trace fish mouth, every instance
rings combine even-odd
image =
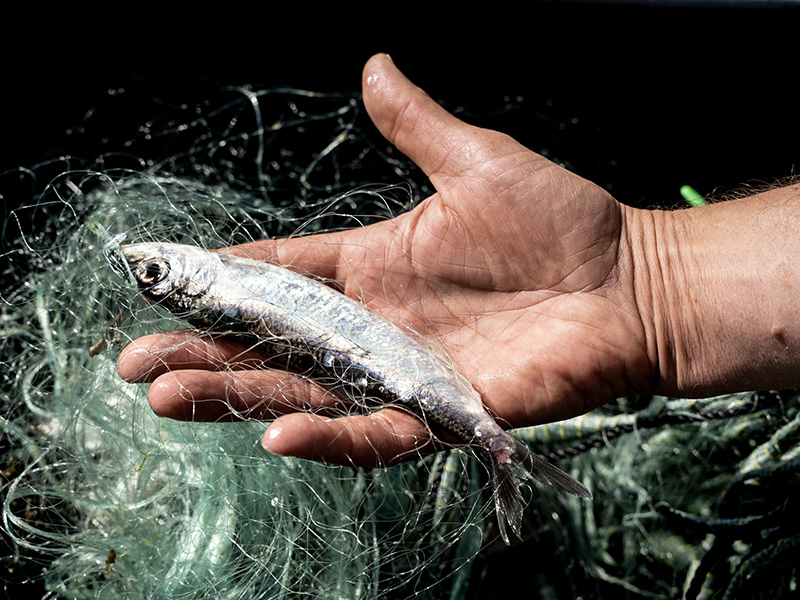
[[[152,248],[148,248],[141,244],[129,244],[120,246],[120,251],[127,265],[132,269],[137,265],[150,258],[154,258]]]
[[[126,251],[126,246],[120,246],[112,250],[105,250],[106,259],[112,271],[117,275],[123,278],[129,279],[131,277],[133,265],[130,260]]]

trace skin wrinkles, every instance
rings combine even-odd
[[[463,225],[460,219],[443,217],[439,211],[449,210],[441,201],[440,196],[436,195],[412,212],[420,212],[406,222],[406,231],[398,230],[398,234],[405,242],[403,246],[405,250],[402,254],[409,263],[409,270],[412,274],[412,281],[418,281],[420,286],[430,291],[432,297],[438,302],[431,302],[427,305],[441,306],[441,310],[424,310],[425,320],[440,324],[450,322],[454,323],[453,329],[460,329],[467,325],[463,321],[463,303],[469,290],[484,292],[487,288],[475,285],[475,271],[470,271],[470,276],[453,277],[450,273],[457,271],[465,272],[467,267],[455,266],[448,261],[445,273],[427,270],[423,271],[418,265],[426,263],[423,261],[417,262],[414,257],[415,249],[429,244],[431,239],[440,240],[440,247],[448,248],[452,246],[452,240],[456,235],[447,231],[457,225]],[[464,247],[465,243],[462,239],[458,234],[457,248]],[[451,290],[459,283],[458,295],[454,297]],[[480,272],[490,272],[488,268],[473,267]],[[440,250],[439,253],[453,254],[452,251]],[[462,280],[474,283],[464,287]],[[435,233],[441,229],[445,229],[440,236]],[[431,254],[437,254],[434,250],[425,250]],[[442,270],[442,262],[438,262],[439,270]],[[440,227],[438,223],[442,223],[445,227]],[[437,223],[432,225],[431,220]]]
[[[424,213],[415,221],[413,230],[406,236],[409,255],[412,261],[412,270],[416,277],[432,280],[430,285],[447,286],[457,285],[461,287],[483,290],[493,290],[491,269],[488,261],[474,235],[465,224],[458,213],[436,196],[426,207]],[[459,248],[470,248],[480,252],[482,260],[481,265],[466,265],[463,252],[458,252]],[[437,270],[431,270],[423,266],[431,261],[424,256],[417,259],[418,248],[427,246],[432,238],[440,241],[436,248],[426,249],[426,255],[436,257],[432,264]],[[458,258],[461,265],[452,259]],[[473,268],[468,272],[468,266]]]
[[[669,270],[660,256],[642,243],[646,239],[652,239],[655,246],[662,243],[658,222],[659,212],[645,212],[638,221],[626,218],[622,236],[628,240],[627,247],[632,256],[627,261],[631,269],[630,277],[633,282],[631,288],[632,300],[644,323],[652,323],[652,327],[644,329],[644,345],[652,372],[651,387],[658,389],[665,373],[674,374],[673,367],[667,359],[670,355],[667,348],[674,344],[669,331],[669,325],[660,305],[650,303],[648,299],[654,296],[665,297],[665,283],[669,279],[664,279]],[[648,256],[648,260],[633,260],[634,253],[643,256]]]
[[[420,212],[413,221],[413,225],[406,237],[406,253],[412,257],[412,268],[415,275],[421,278],[435,278],[438,282],[481,291],[497,291],[500,287],[493,274],[498,268],[497,260],[489,257],[490,250],[483,248],[482,239],[486,236],[475,233],[475,228],[468,226],[469,221],[462,218],[461,211],[447,204],[447,195],[437,194],[428,199]],[[436,252],[426,248],[426,254],[437,254],[436,271],[424,268],[426,261],[424,257],[417,261],[414,252],[429,245],[431,239],[441,240]],[[449,259],[443,263],[442,254],[459,257],[461,265]],[[469,252],[473,264],[464,263],[465,252]],[[482,258],[482,265],[474,264],[476,254]],[[516,291],[515,287],[509,286],[509,291]],[[514,261],[508,261],[509,266]]]

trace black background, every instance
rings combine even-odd
[[[388,52],[411,79],[450,108],[464,106],[476,113],[506,97],[524,97],[524,108],[496,124],[533,149],[545,149],[577,171],[607,187],[623,202],[648,206],[675,203],[680,185],[691,184],[704,194],[791,175],[800,159],[800,117],[797,110],[797,12],[787,3],[661,2],[497,2],[492,3],[352,5],[348,8],[321,8],[313,4],[247,9],[233,5],[198,14],[132,12],[116,16],[70,13],[43,21],[35,16],[16,22],[25,32],[14,41],[5,38],[7,70],[0,116],[3,138],[0,169],[26,166],[61,153],[75,153],[76,136],[64,136],[113,87],[135,87],[179,98],[192,78],[230,84],[287,85],[319,91],[359,90],[362,64],[374,52]],[[571,125],[555,140],[537,124],[534,112]]]

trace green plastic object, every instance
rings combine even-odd
[[[708,203],[703,196],[698,193],[695,189],[687,185],[685,185],[680,187],[680,192],[685,201],[692,207],[701,206],[707,205]]]

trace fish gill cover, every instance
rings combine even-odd
[[[532,490],[521,541],[507,549],[498,539],[486,475],[468,451],[456,448],[384,469],[337,467],[266,454],[258,444],[264,422],[188,423],[156,418],[147,404],[145,386],[120,381],[115,360],[123,345],[140,335],[183,326],[164,311],[146,305],[109,259],[123,242],[170,241],[212,248],[261,239],[360,226],[401,213],[432,191],[422,174],[374,133],[356,95],[242,87],[221,89],[198,101],[141,103],[134,93],[115,89],[86,121],[82,139],[98,136],[94,154],[65,156],[1,175],[5,200],[19,206],[6,219],[0,328],[3,537],[2,576],[9,594],[38,585],[43,598],[493,598],[519,593],[531,597],[776,597],[796,587],[798,527],[788,516],[797,511],[799,419],[795,392],[752,393],[700,401],[649,397],[623,399],[578,419],[519,431],[517,435],[589,486],[596,500],[589,503],[538,488]],[[142,119],[127,128],[114,121],[134,106]],[[114,123],[112,140],[98,134]]]

